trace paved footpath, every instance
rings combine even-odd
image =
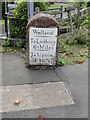
[[[54,83],[56,84],[58,82],[62,83],[63,82],[71,97],[74,102],[75,103],[70,105],[56,106],[48,107],[40,109],[29,109],[25,110],[4,112],[2,115],[3,115],[3,117],[12,118],[16,117],[23,118],[37,118],[39,114],[47,118],[87,118],[88,116],[88,61],[87,61],[82,64],[71,65],[64,67],[58,67],[57,69],[53,70],[29,70],[25,68],[24,60],[17,54],[3,54],[2,57],[2,85],[3,87],[12,86],[13,88],[20,85],[34,85],[29,83],[33,83],[36,84],[50,83]],[[54,86],[57,87],[57,86],[58,85]],[[53,90],[52,92],[54,92]],[[55,90],[56,92],[56,89]],[[38,97],[37,98],[38,100]]]

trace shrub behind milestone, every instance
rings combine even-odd
[[[16,8],[11,12],[16,15],[15,16],[11,21],[12,22],[12,26],[10,30],[10,36],[13,38],[20,38],[25,39],[26,37],[26,26],[28,21],[27,10],[27,2],[22,2],[19,4],[17,4],[17,8]],[[39,2],[41,3],[38,2],[34,3],[34,10],[36,6],[37,8],[37,6],[40,7],[40,10],[46,10],[48,7],[48,3],[44,2]]]
[[[77,44],[84,45],[88,45],[88,29],[81,29],[83,30],[75,31],[74,30],[74,34],[69,34],[65,40],[65,43],[71,45]]]

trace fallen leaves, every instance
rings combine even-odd
[[[2,51],[1,53],[4,54],[6,52]]]
[[[25,58],[25,54],[20,54],[21,58]]]
[[[81,64],[82,62],[81,58],[79,61],[78,59],[78,64]]]
[[[87,52],[87,50],[84,50],[84,52]]]
[[[14,99],[13,102],[14,105],[18,105],[20,102],[20,100],[18,99]]]
[[[45,120],[45,116],[43,119],[41,115],[39,115],[38,118],[38,120]]]
[[[67,50],[64,54],[64,56],[69,54],[69,52]]]

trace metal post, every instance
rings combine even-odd
[[[73,32],[73,27],[72,20],[71,11],[68,11],[69,23],[71,30],[72,34]]]
[[[5,30],[7,38],[8,36],[8,31],[7,18],[7,4],[6,0],[5,1]]]
[[[30,19],[34,14],[34,4],[33,0],[29,0],[30,8]]]
[[[61,5],[61,18],[63,18],[63,5]]]
[[[6,35],[8,38],[8,31],[7,20],[7,13],[5,16],[5,29]]]
[[[10,34],[11,24],[11,19],[9,17],[9,32]],[[9,4],[8,6],[8,13],[10,14],[11,13]]]
[[[2,17],[2,2],[0,0],[0,7],[1,5],[0,10],[0,20]]]
[[[5,11],[7,14],[7,1],[5,0]]]

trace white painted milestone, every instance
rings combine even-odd
[[[40,28],[30,27],[29,32],[29,64],[32,65],[55,65],[56,63],[56,53],[57,37],[57,28]]]

